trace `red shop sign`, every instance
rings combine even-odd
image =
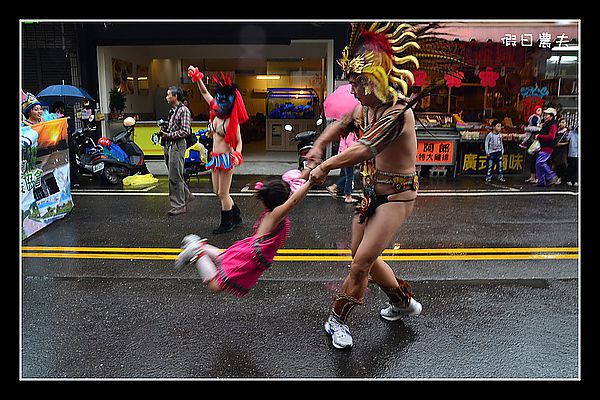
[[[418,145],[416,159],[417,165],[453,165],[455,162],[455,141],[423,141],[419,140]]]

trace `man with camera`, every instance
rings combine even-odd
[[[191,115],[189,109],[182,103],[183,95],[183,91],[180,87],[172,86],[167,90],[166,101],[171,107],[169,114],[168,126],[166,132],[161,125],[161,134],[164,144],[164,155],[168,171],[169,183],[169,197],[171,208],[168,212],[169,215],[176,215],[185,213],[187,210],[187,204],[194,198],[184,179],[184,160],[186,148],[186,136],[191,135]]]

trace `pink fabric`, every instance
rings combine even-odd
[[[340,137],[340,142],[338,152],[338,154],[342,152],[352,145],[357,142],[358,138],[355,132],[351,132],[344,138],[345,137]]]
[[[257,282],[259,278],[270,266],[278,250],[284,245],[288,235],[290,226],[290,222],[287,217],[272,231],[260,236],[255,234],[266,212],[265,210],[254,226],[254,235],[236,242],[222,253],[220,255],[221,261],[216,278],[222,288],[239,297],[245,296]]]
[[[306,179],[300,178],[301,174],[301,171],[297,169],[292,170],[288,171],[282,175],[282,179],[289,184],[292,195],[294,193],[301,187],[306,183]]]
[[[351,84],[347,84],[339,87],[326,97],[323,105],[324,109],[324,113],[327,118],[331,118],[337,120],[342,119],[347,114],[353,111],[360,103],[351,92]]]

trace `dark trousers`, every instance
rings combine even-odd
[[[185,206],[186,200],[190,195],[190,191],[184,179],[184,160],[186,148],[185,138],[181,138],[176,140],[166,140],[164,148],[164,156],[168,171],[169,183],[169,196],[171,207],[178,208]]]
[[[351,195],[354,187],[354,166],[349,167],[341,168],[340,177],[336,183],[337,188],[343,188],[344,192],[344,195]]]
[[[487,160],[488,166],[486,176],[486,178],[491,178],[494,165],[497,165],[498,170],[498,174],[500,178],[503,178],[503,168],[502,153],[503,152],[499,151],[497,152],[493,152],[488,155]]]
[[[567,160],[567,167],[566,178],[567,182],[571,182],[573,183],[578,182],[578,157],[568,157]]]

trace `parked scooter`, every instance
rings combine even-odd
[[[297,141],[298,165],[298,169],[302,171],[307,168],[307,162],[306,155],[312,148],[315,140],[318,135],[317,131],[304,131],[290,138],[290,141]],[[293,132],[293,127],[289,124],[284,126],[284,129],[289,132]],[[323,119],[319,118],[316,122],[317,129],[323,123]]]
[[[184,160],[184,177],[187,183],[192,175],[196,176],[200,173],[206,171],[206,166],[212,147],[213,142],[211,138],[206,136],[208,129],[196,131],[195,134],[197,138],[197,143],[187,149],[187,156]]]
[[[79,129],[74,132],[73,137],[76,147],[76,159],[78,167],[100,178],[107,183],[115,185],[122,181],[124,177],[138,173],[149,174],[145,161],[144,154],[140,147],[130,138],[134,130],[135,122],[134,118],[128,117],[123,122],[125,129],[114,136],[112,140],[104,137],[98,139],[97,145],[91,137],[96,127],[87,127]]]

